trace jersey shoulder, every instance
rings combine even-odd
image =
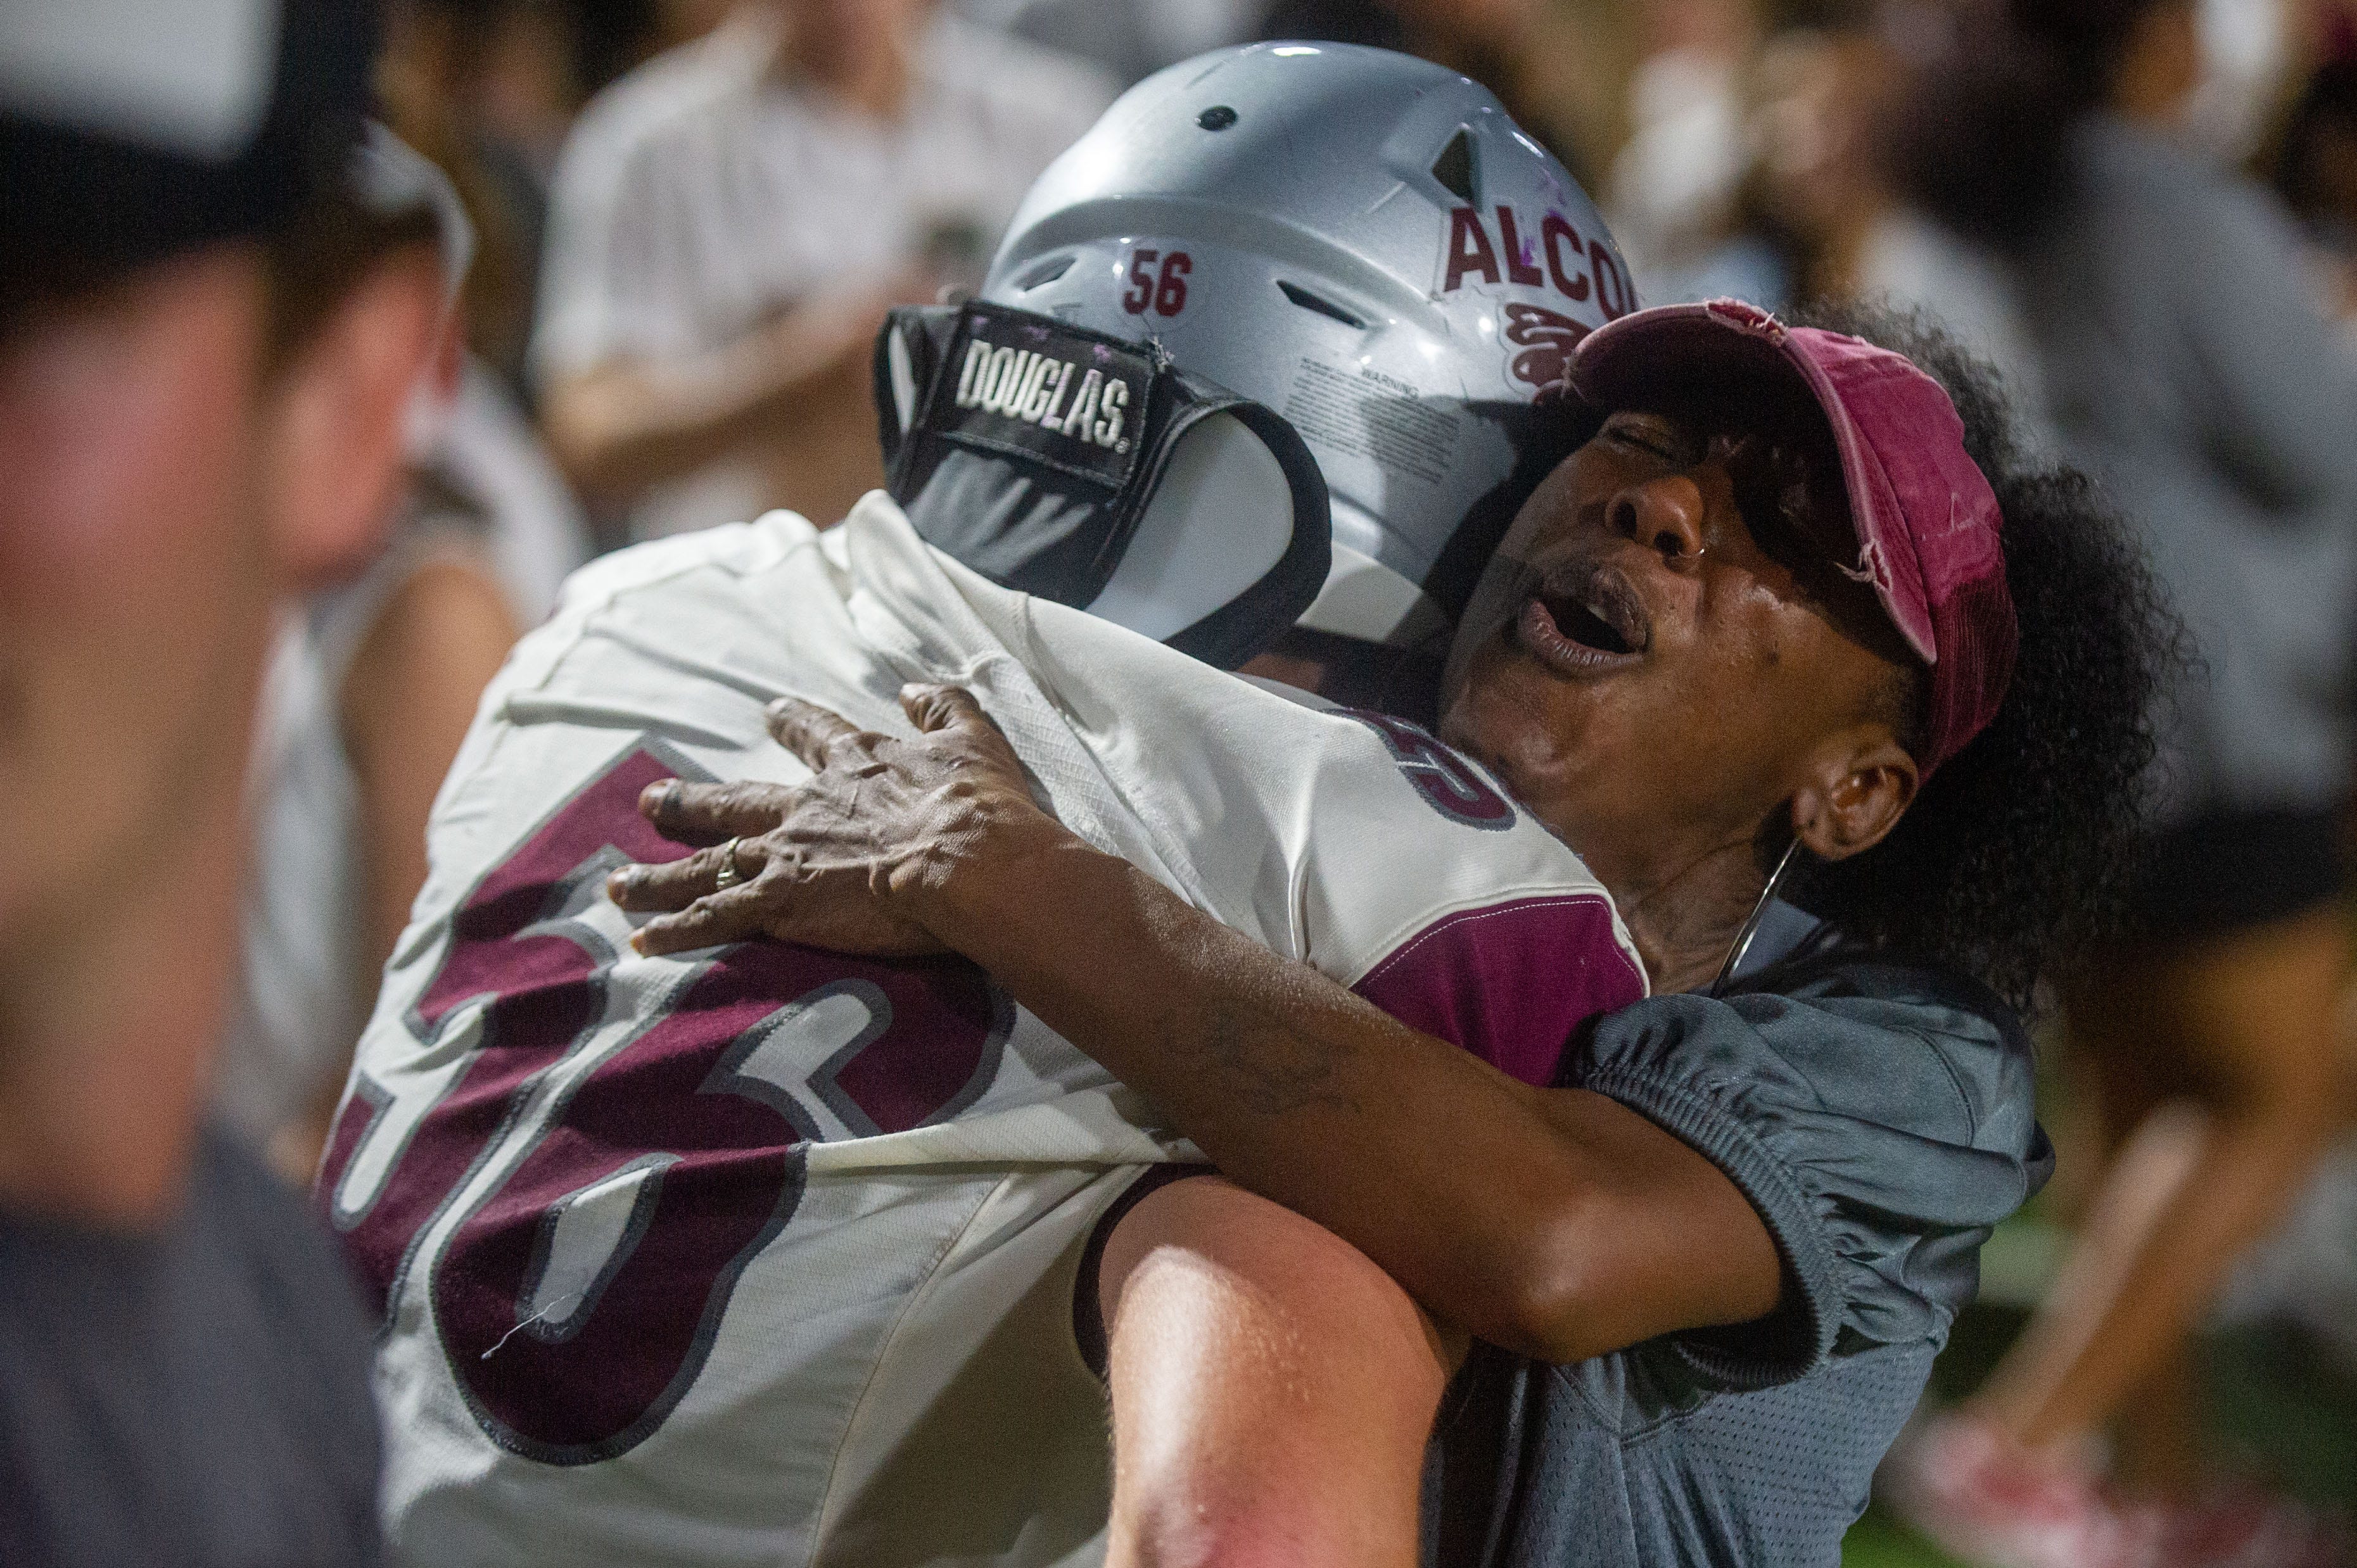
[[[1511,799],[1489,771],[1412,723],[1296,693],[1280,693],[1329,726],[1299,856],[1306,914],[1355,992],[1405,1024],[1447,1039],[1528,1084],[1553,1083],[1566,1049],[1584,1022],[1643,998],[1650,989],[1641,960],[1609,892],[1571,849]]]
[[[634,714],[660,734],[679,703],[706,706],[726,694],[750,701],[736,689],[755,676],[754,664],[774,682],[819,643],[799,633],[798,622],[814,618],[844,641],[841,585],[834,575],[816,569],[821,535],[801,516],[779,510],[747,523],[725,525],[635,545],[594,561],[567,576],[550,619],[526,635],[490,694],[483,711],[496,719],[524,720],[541,716],[533,696],[565,693],[572,701],[610,705],[635,693]],[[575,705],[560,705],[553,716],[576,719],[589,716]],[[761,735],[757,702],[752,704],[752,736]]]
[[[778,510],[747,522],[731,523],[664,537],[610,552],[573,571],[565,580],[558,599],[558,615],[611,603],[619,597],[699,569],[715,568],[742,575],[776,564],[797,550],[815,545],[820,532],[800,514]]]
[[[1351,708],[1293,688],[1245,677],[1245,683],[1285,702],[1297,757],[1297,788],[1308,795],[1295,851],[1308,887],[1326,891],[1334,940],[1347,938],[1356,950],[1353,981],[1394,958],[1403,945],[1453,918],[1519,905],[1580,904],[1606,917],[1601,929],[1633,964],[1634,951],[1605,887],[1578,856],[1538,819],[1516,804],[1489,770],[1414,723],[1373,710]]]
[[[1195,903],[1275,950],[1351,985],[1444,919],[1512,905],[1558,911],[1548,921],[1596,949],[1598,962],[1643,994],[1643,971],[1608,892],[1571,849],[1512,800],[1488,771],[1414,725],[1381,713],[1349,709],[1292,688],[1223,672],[1140,636],[1062,606],[1017,596],[1012,607],[985,613],[1099,766]],[[1485,929],[1502,929],[1517,921],[1496,916]]]

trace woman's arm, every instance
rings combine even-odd
[[[1777,1305],[1781,1265],[1764,1224],[1727,1176],[1683,1143],[1613,1101],[1577,1090],[1534,1090],[1224,927],[1125,862],[1094,850],[1035,806],[1006,742],[963,693],[927,688],[905,699],[924,737],[909,743],[862,733],[823,710],[785,703],[772,727],[818,774],[800,790],[758,785],[657,786],[644,804],[659,829],[690,843],[748,835],[671,865],[618,873],[612,891],[626,908],[671,910],[639,934],[649,950],[677,950],[758,934],[869,952],[946,946],[978,961],[1041,1020],[1147,1095],[1234,1180],[1325,1225],[1365,1252],[1440,1316],[1491,1342],[1554,1361],[1574,1361],[1666,1332],[1759,1318]],[[748,881],[716,890],[724,855]]]

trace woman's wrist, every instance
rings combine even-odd
[[[974,957],[994,933],[1002,935],[1028,910],[1063,906],[1068,899],[1060,894],[1086,860],[1106,857],[1051,816],[1027,802],[1017,810],[988,813],[986,821],[952,832],[903,858],[889,878],[889,894],[910,918],[948,948]]]

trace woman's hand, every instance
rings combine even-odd
[[[670,953],[763,936],[866,955],[899,955],[940,951],[946,945],[932,920],[956,877],[986,861],[1000,865],[1072,837],[1033,800],[1020,764],[1003,736],[964,690],[913,684],[901,692],[901,704],[921,735],[912,742],[864,731],[829,710],[787,697],[770,705],[767,720],[773,736],[814,771],[800,788],[751,782],[699,784],[671,780],[648,787],[639,807],[658,830],[673,841],[707,846],[676,862],[626,867],[608,877],[608,893],[626,911],[660,911],[632,939],[641,953]]]

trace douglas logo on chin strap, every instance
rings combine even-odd
[[[1028,349],[1015,349],[977,340],[970,343],[954,403],[961,409],[980,408],[1122,452],[1128,450],[1128,438],[1121,435],[1129,398],[1129,385],[1118,377],[1108,379],[1103,370]]]
[[[1128,481],[1139,444],[1137,437],[1156,366],[1147,354],[1025,315],[971,306],[963,314],[949,361],[956,366],[954,383],[943,386],[925,423],[950,441],[1024,455],[1118,489]]]

